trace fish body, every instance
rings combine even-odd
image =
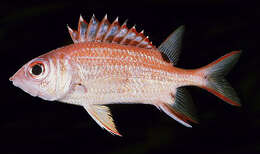
[[[58,101],[83,106],[91,116],[101,127],[107,129],[111,134],[121,135],[117,130],[112,118],[110,111],[106,104],[121,103],[133,103],[152,104],[179,122],[188,127],[191,127],[190,122],[196,123],[197,120],[191,98],[183,86],[197,86],[205,89],[217,96],[228,103],[234,105],[239,106],[240,102],[236,94],[223,77],[237,61],[241,51],[234,51],[201,68],[188,70],[175,67],[179,56],[182,36],[184,31],[184,26],[180,27],[172,34],[157,48],[144,36],[143,32],[138,33],[134,28],[128,29],[125,23],[121,27],[116,19],[111,25],[106,17],[99,23],[93,15],[89,24],[80,16],[78,31],[68,28],[74,44],[68,45],[49,52],[32,60],[26,64],[10,79],[14,84],[33,96],[37,96],[50,101]]]
[[[70,91],[62,100],[65,102],[71,102],[82,105],[83,100],[88,100],[87,103],[94,104],[109,104],[112,102],[145,103],[150,104],[155,101],[156,98],[159,99],[157,95],[162,96],[168,95],[169,91],[173,91],[178,87],[185,85],[192,85],[201,81],[199,75],[193,75],[194,71],[180,69],[173,67],[171,63],[165,62],[158,50],[145,49],[122,45],[113,45],[106,43],[101,43],[92,42],[86,43],[74,44],[61,49],[56,50],[53,54],[59,53],[60,57],[57,58],[60,64],[68,62],[72,71],[73,81],[76,86],[82,88],[83,95],[78,96],[78,91]],[[171,98],[168,102],[172,102]]]

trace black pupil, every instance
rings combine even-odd
[[[32,69],[32,74],[35,75],[40,75],[42,72],[42,68],[40,64],[37,64],[33,66]]]

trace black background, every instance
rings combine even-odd
[[[260,76],[259,71],[259,24],[260,10],[258,5],[252,1],[198,0],[164,0],[158,1],[154,0],[138,1],[82,1],[48,1],[14,2],[1,2],[0,12],[1,90],[0,123],[0,153],[117,153],[134,154],[149,153],[194,153],[203,154],[214,153],[229,154],[256,153],[260,152],[260,107],[259,82],[257,81]],[[235,50],[242,50],[243,52],[238,63],[227,77],[237,92],[242,101],[242,108],[231,106],[203,90],[195,87],[188,87],[197,108],[200,124],[196,125],[191,129],[183,126],[152,106],[148,105],[111,105],[113,115],[119,130],[124,137],[112,136],[97,125],[82,107],[54,102],[50,102],[32,97],[14,86],[8,79],[27,61],[55,48],[72,43],[66,27],[66,23],[76,30],[78,20],[80,13],[88,22],[93,12],[100,21],[107,12],[110,22],[118,16],[121,24],[127,18],[129,28],[135,24],[138,31],[145,30],[145,34],[149,35],[154,44],[158,46],[171,32],[179,26],[185,24],[186,30],[182,52],[178,66],[184,68],[196,68],[207,64],[225,54]]]

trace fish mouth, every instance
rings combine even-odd
[[[37,91],[32,89],[31,87],[30,89],[30,85],[27,84],[23,81],[14,77],[14,76],[10,77],[9,79],[13,84],[15,86],[21,89],[27,93],[34,97],[38,96],[38,92]]]
[[[14,75],[10,77],[9,80],[9,81],[13,81],[14,79]]]

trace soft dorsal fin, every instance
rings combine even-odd
[[[145,36],[143,31],[139,32],[137,32],[135,26],[131,27],[133,28],[128,29],[126,22],[120,26],[119,22],[117,17],[111,25],[109,21],[108,22],[107,15],[105,15],[105,16],[101,22],[98,21],[94,15],[93,15],[89,23],[87,23],[80,15],[80,18],[78,24],[78,31],[71,29],[68,25],[68,29],[71,37],[74,43],[91,42],[106,42],[120,44],[135,46],[137,46],[141,48],[151,49],[155,49],[156,47],[149,41],[148,37]]]
[[[101,105],[95,105],[87,104],[89,105],[85,105],[84,107],[90,115],[101,127],[105,129],[112,134],[114,134],[120,136],[122,135],[117,131],[117,130],[112,117],[110,110],[107,106]]]
[[[169,103],[163,102],[157,104],[159,108],[172,118],[184,125],[188,127],[192,127],[189,122],[198,123],[197,120],[195,111],[193,103],[191,97],[184,87],[179,87],[176,92],[175,94],[171,93],[171,98],[172,96],[173,103]]]
[[[165,54],[169,58],[170,62],[174,65],[176,65],[179,58],[181,46],[184,30],[185,29],[184,26],[181,26],[171,34],[158,48],[158,50]]]

